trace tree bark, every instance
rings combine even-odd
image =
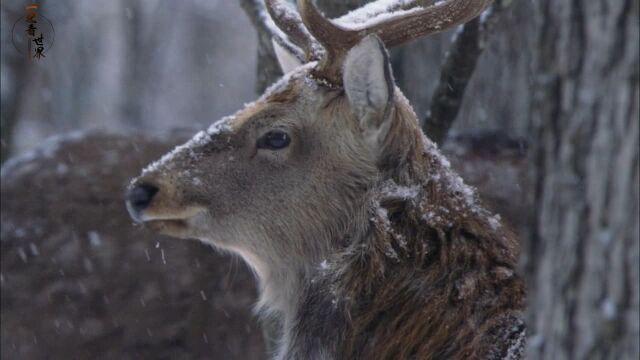
[[[529,278],[529,359],[635,359],[639,355],[638,306],[638,235],[639,231],[638,214],[638,133],[639,104],[638,57],[638,2],[634,0],[614,1],[579,1],[543,0],[537,4],[537,48],[534,53],[535,86],[530,121],[534,160],[532,164],[535,218],[529,247],[523,250],[529,254],[526,266]]]

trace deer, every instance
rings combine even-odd
[[[387,48],[454,27],[478,16],[489,6],[491,0],[445,0],[429,6],[406,9],[390,6],[360,8],[374,14],[353,27],[325,18],[310,0],[297,0],[297,10],[280,0],[265,0],[267,11],[286,39],[273,39],[284,75],[258,99],[231,116],[223,118],[142,170],[128,187],[126,205],[132,219],[152,231],[182,239],[195,239],[241,257],[255,274],[260,294],[254,311],[266,319],[273,319],[279,326],[275,359],[519,359],[523,355],[527,332],[523,317],[526,293],[523,281],[516,271],[519,249],[517,238],[498,216],[485,209],[475,192],[452,169],[435,144],[421,130],[415,112],[394,81]]]

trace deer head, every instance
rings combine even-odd
[[[385,46],[395,46],[428,34],[444,30],[477,16],[488,4],[490,0],[448,0],[429,7],[398,11],[395,15],[374,17],[358,28],[346,28],[324,18],[309,0],[298,0],[299,15],[277,0],[266,0],[267,7],[274,21],[288,37],[277,39],[294,57],[307,63],[293,69],[256,101],[235,114],[217,122],[145,169],[131,184],[127,197],[127,207],[134,220],[157,232],[177,237],[198,239],[240,255],[254,269],[262,283],[263,299],[278,308],[277,297],[286,297],[288,286],[282,286],[277,294],[269,290],[271,283],[285,283],[309,271],[333,250],[368,232],[372,193],[386,178],[405,183],[414,172],[425,171],[427,162],[423,157],[425,142],[415,115],[395,84]]]

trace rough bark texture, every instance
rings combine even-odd
[[[637,359],[639,354],[638,271],[638,183],[639,94],[638,89],[638,2],[634,0],[614,1],[574,1],[544,0],[537,3],[537,47],[534,58],[535,84],[530,128],[534,139],[533,164],[535,224],[531,230],[529,253],[529,328],[533,337],[530,343],[530,359]]]

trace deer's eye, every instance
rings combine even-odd
[[[270,131],[257,140],[257,148],[261,148],[274,150],[278,150],[286,147],[290,144],[290,139],[289,135],[285,132],[277,130],[272,130],[274,131]]]

